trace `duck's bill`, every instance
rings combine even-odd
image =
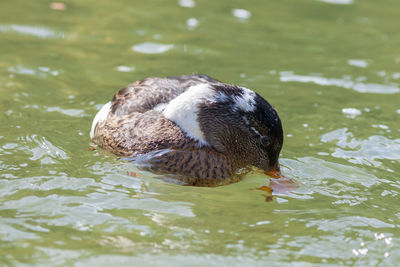
[[[265,174],[273,178],[281,178],[282,176],[280,171],[277,167],[277,169],[273,169],[269,171],[264,171],[264,175]]]

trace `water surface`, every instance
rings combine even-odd
[[[194,266],[290,266],[329,265],[360,266],[371,265],[396,266],[400,260],[400,212],[397,205],[400,200],[400,129],[400,59],[398,21],[400,6],[393,0],[374,1],[370,0],[234,1],[189,0],[171,1],[68,1],[61,5],[43,1],[17,1],[0,2],[0,263],[14,265],[87,265]],[[262,191],[254,189],[269,183],[268,177],[252,172],[241,182],[217,188],[188,187],[166,183],[152,174],[137,170],[131,163],[119,160],[101,150],[89,151],[89,132],[92,119],[99,108],[112,97],[116,90],[143,77],[196,73],[208,74],[220,80],[251,88],[270,101],[279,112],[285,131],[285,142],[282,152],[283,173],[300,184],[294,192],[274,196],[273,202],[266,202]],[[127,172],[137,172],[136,178]]]

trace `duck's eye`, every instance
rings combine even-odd
[[[262,136],[260,139],[261,143],[264,147],[267,147],[270,143],[270,138],[266,136]]]

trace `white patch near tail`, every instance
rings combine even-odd
[[[201,129],[198,120],[198,114],[199,110],[198,105],[207,101],[217,102],[216,93],[208,84],[200,84],[192,86],[186,91],[175,98],[168,103],[163,112],[164,116],[178,125],[189,137],[199,141],[201,145],[208,145],[204,138],[204,134]]]
[[[93,121],[90,133],[90,138],[92,139],[94,136],[95,129],[98,123],[100,123],[106,120],[111,109],[111,102],[109,102],[105,104],[96,115]]]
[[[233,108],[240,109],[245,112],[250,112],[254,111],[256,107],[255,103],[255,99],[256,95],[253,91],[244,87],[240,87],[243,91],[243,95],[241,96],[233,96],[235,104]]]

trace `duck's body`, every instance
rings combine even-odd
[[[275,110],[259,95],[248,89],[223,83],[204,75],[185,76],[162,78],[148,78],[134,83],[119,91],[110,102],[104,105],[93,121],[91,136],[93,142],[118,156],[135,158],[143,167],[144,165],[157,172],[174,174],[186,183],[192,185],[214,185],[230,183],[238,180],[237,172],[251,164],[265,170],[278,169],[278,158],[283,140],[281,123]]]

